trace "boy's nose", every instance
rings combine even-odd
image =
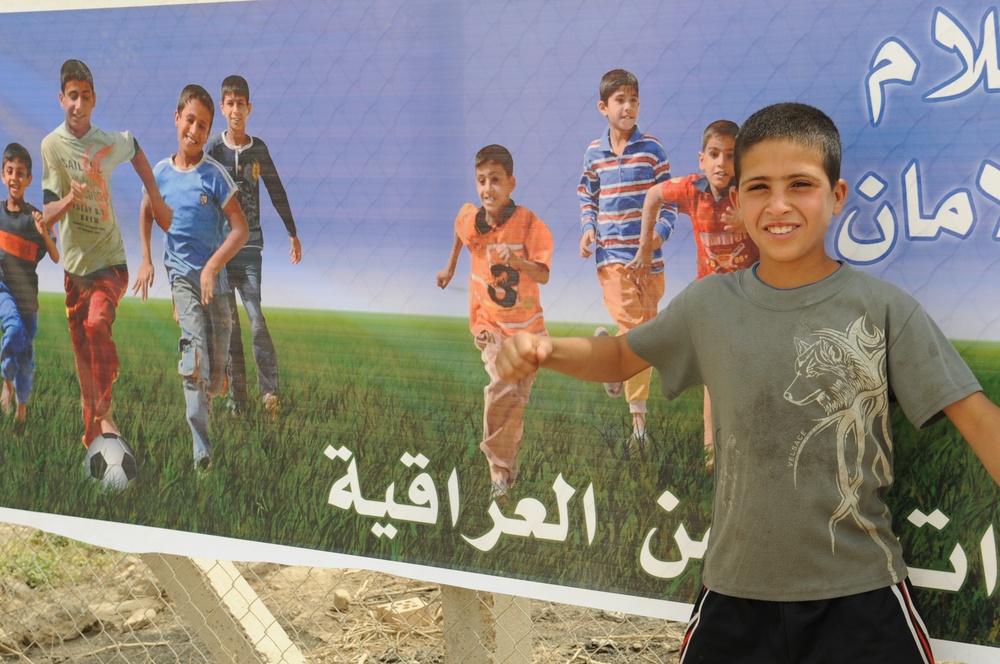
[[[780,192],[773,192],[768,202],[768,209],[782,211],[789,209],[788,199]]]

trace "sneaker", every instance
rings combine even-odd
[[[502,478],[492,482],[490,490],[490,501],[499,501],[507,498],[509,491],[509,486],[507,480]]]
[[[239,403],[234,399],[230,397],[226,397],[223,402],[222,407],[224,412],[235,418],[242,415],[242,409]]]
[[[277,416],[280,410],[280,402],[277,396],[271,392],[264,395],[263,400],[264,410],[273,421]]]
[[[626,440],[625,445],[626,458],[631,459],[637,459],[645,457],[650,438],[645,430],[634,430]]]
[[[212,466],[211,457],[206,455],[195,460],[194,465],[196,473],[200,476],[209,472]]]
[[[623,382],[613,382],[611,383],[604,383],[604,388],[608,396],[614,398],[621,396],[623,392]],[[606,336],[610,336],[610,333],[603,327],[597,327],[594,334],[595,337]]]

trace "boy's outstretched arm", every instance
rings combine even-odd
[[[519,332],[504,341],[496,361],[497,370],[504,381],[514,383],[543,367],[580,379],[595,382],[616,382],[626,380],[651,365],[634,353],[627,344],[625,336],[579,337],[554,338],[523,332]]]
[[[223,209],[230,225],[230,232],[220,247],[208,260],[202,271],[200,283],[203,304],[208,305],[214,295],[214,284],[216,275],[239,251],[245,244],[248,238],[248,224],[236,196],[232,196]]]
[[[463,245],[460,238],[455,234],[451,251],[445,268],[437,272],[436,278],[438,286],[443,289],[447,287],[454,275],[461,249]]]
[[[135,281],[132,290],[133,295],[140,294],[142,302],[148,299],[148,291],[154,281],[154,268],[151,255],[151,241],[152,227],[154,222],[151,203],[148,195],[145,191],[140,206],[140,218],[141,264]]]
[[[171,223],[173,211],[162,198],[150,165],[143,151],[136,142],[134,155],[131,162],[136,173],[142,182],[146,193],[149,197],[153,216],[159,226],[166,232]]]
[[[636,256],[633,260],[626,264],[626,268],[640,274],[644,274],[650,270],[654,250],[662,246],[664,240],[662,236],[654,232],[654,228],[665,200],[663,195],[662,188],[659,184],[655,184],[647,190],[643,204],[640,241]]]
[[[966,440],[996,483],[1000,486],[1000,408],[991,401],[981,392],[977,392],[944,408],[944,412]]]

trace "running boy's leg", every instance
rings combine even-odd
[[[531,375],[514,384],[502,381],[496,370],[496,357],[503,340],[496,334],[485,331],[476,337],[475,343],[482,353],[482,358],[491,382],[484,388],[484,424],[483,438],[480,447],[488,459],[492,483],[504,491],[515,483],[517,475],[517,457],[523,434],[524,411],[528,403],[535,376]]]
[[[618,334],[621,335],[656,316],[658,305],[664,291],[664,278],[662,274],[648,274],[640,278],[620,264],[612,264],[599,268],[598,275],[607,309],[618,327]],[[625,381],[625,395],[634,418],[641,421],[644,429],[645,415],[652,369],[648,369]]]
[[[262,257],[257,250],[238,256],[244,271],[244,278],[240,286],[240,294],[251,328],[253,356],[257,367],[257,377],[260,396],[265,399],[269,395],[278,395],[278,368],[275,348],[267,327],[261,306],[261,279]]]
[[[25,331],[20,311],[13,296],[5,284],[0,283],[0,372],[5,383],[3,395],[2,407],[5,414],[10,412],[15,392],[8,386],[13,385],[18,372],[18,362],[24,345]]]
[[[116,345],[112,337],[117,305],[124,294],[129,279],[126,266],[113,266],[84,277],[80,277],[66,273],[65,280],[67,316],[81,390],[83,417],[85,429],[84,444],[89,445],[92,440],[103,431],[118,432],[111,417],[112,401],[112,387],[119,374],[119,362]]]
[[[179,344],[180,357],[178,371],[182,378],[186,409],[186,417],[193,436],[193,457],[196,465],[210,457],[211,450],[209,431],[209,403],[208,390],[211,370],[206,329],[206,311],[201,302],[200,288],[184,278],[177,278],[170,284],[181,333]]]
[[[246,277],[239,254],[226,265],[226,274],[231,291],[226,297],[229,303],[231,315],[231,331],[229,345],[228,369],[229,391],[230,396],[235,402],[240,409],[247,403],[248,397],[245,356],[236,297],[237,290],[241,291],[241,297],[246,297],[242,294]]]
[[[206,310],[206,330],[209,359],[209,373],[208,398],[225,395],[227,389],[228,375],[227,367],[230,353],[230,346],[232,319],[229,298],[222,295],[218,295],[211,300]]]
[[[88,345],[92,354],[91,369],[93,373],[94,391],[94,416],[102,425],[102,431],[118,432],[111,419],[113,383],[117,380],[120,368],[116,345],[113,339],[113,327],[116,317],[116,309],[128,286],[128,272],[126,266],[116,266],[99,272],[94,279],[91,289],[89,311],[84,325]]]
[[[14,383],[17,403],[20,406],[28,403],[33,386],[33,375],[35,366],[34,362],[33,343],[37,333],[38,319],[38,313],[22,314],[22,323],[24,335],[24,342],[17,357],[17,368],[14,379]]]

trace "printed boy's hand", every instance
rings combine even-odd
[[[593,229],[589,229],[583,232],[580,242],[580,254],[582,258],[589,258],[593,253],[589,246],[594,243],[596,239],[596,233]]]
[[[215,279],[217,272],[210,264],[206,264],[201,273],[200,285],[202,296],[202,304],[208,306],[211,302],[214,296],[214,291]]]
[[[659,233],[653,233],[653,238],[647,243],[639,243],[639,250],[635,252],[635,257],[624,265],[626,269],[637,277],[642,277],[649,273],[653,266],[653,251],[663,246],[663,239]]]
[[[739,214],[734,211],[731,206],[724,211],[720,217],[720,220],[727,232],[736,233],[746,233],[745,223]]]
[[[32,217],[35,224],[36,229],[40,235],[45,235],[49,232],[44,223],[44,218],[42,213],[36,210],[32,213]]]
[[[447,287],[454,275],[454,269],[445,268],[437,272],[436,277],[437,284],[439,288],[444,289]]]
[[[503,264],[508,265],[512,254],[510,247],[507,243],[498,243],[493,246],[493,248],[496,253],[498,260]]]
[[[496,368],[501,379],[509,383],[515,383],[536,372],[541,363],[551,355],[552,351],[551,340],[545,336],[541,336],[522,331],[505,340],[502,345],[496,360]]]
[[[155,270],[153,264],[144,261],[140,267],[132,289],[132,295],[140,294],[142,302],[147,301],[149,288],[154,284],[154,276]]]
[[[70,196],[72,197],[72,205],[76,205],[81,203],[84,201],[87,188],[87,184],[75,180],[71,182]]]
[[[301,243],[297,236],[292,236],[290,239],[291,246],[289,254],[291,263],[293,264],[297,264],[301,261],[302,251]]]

